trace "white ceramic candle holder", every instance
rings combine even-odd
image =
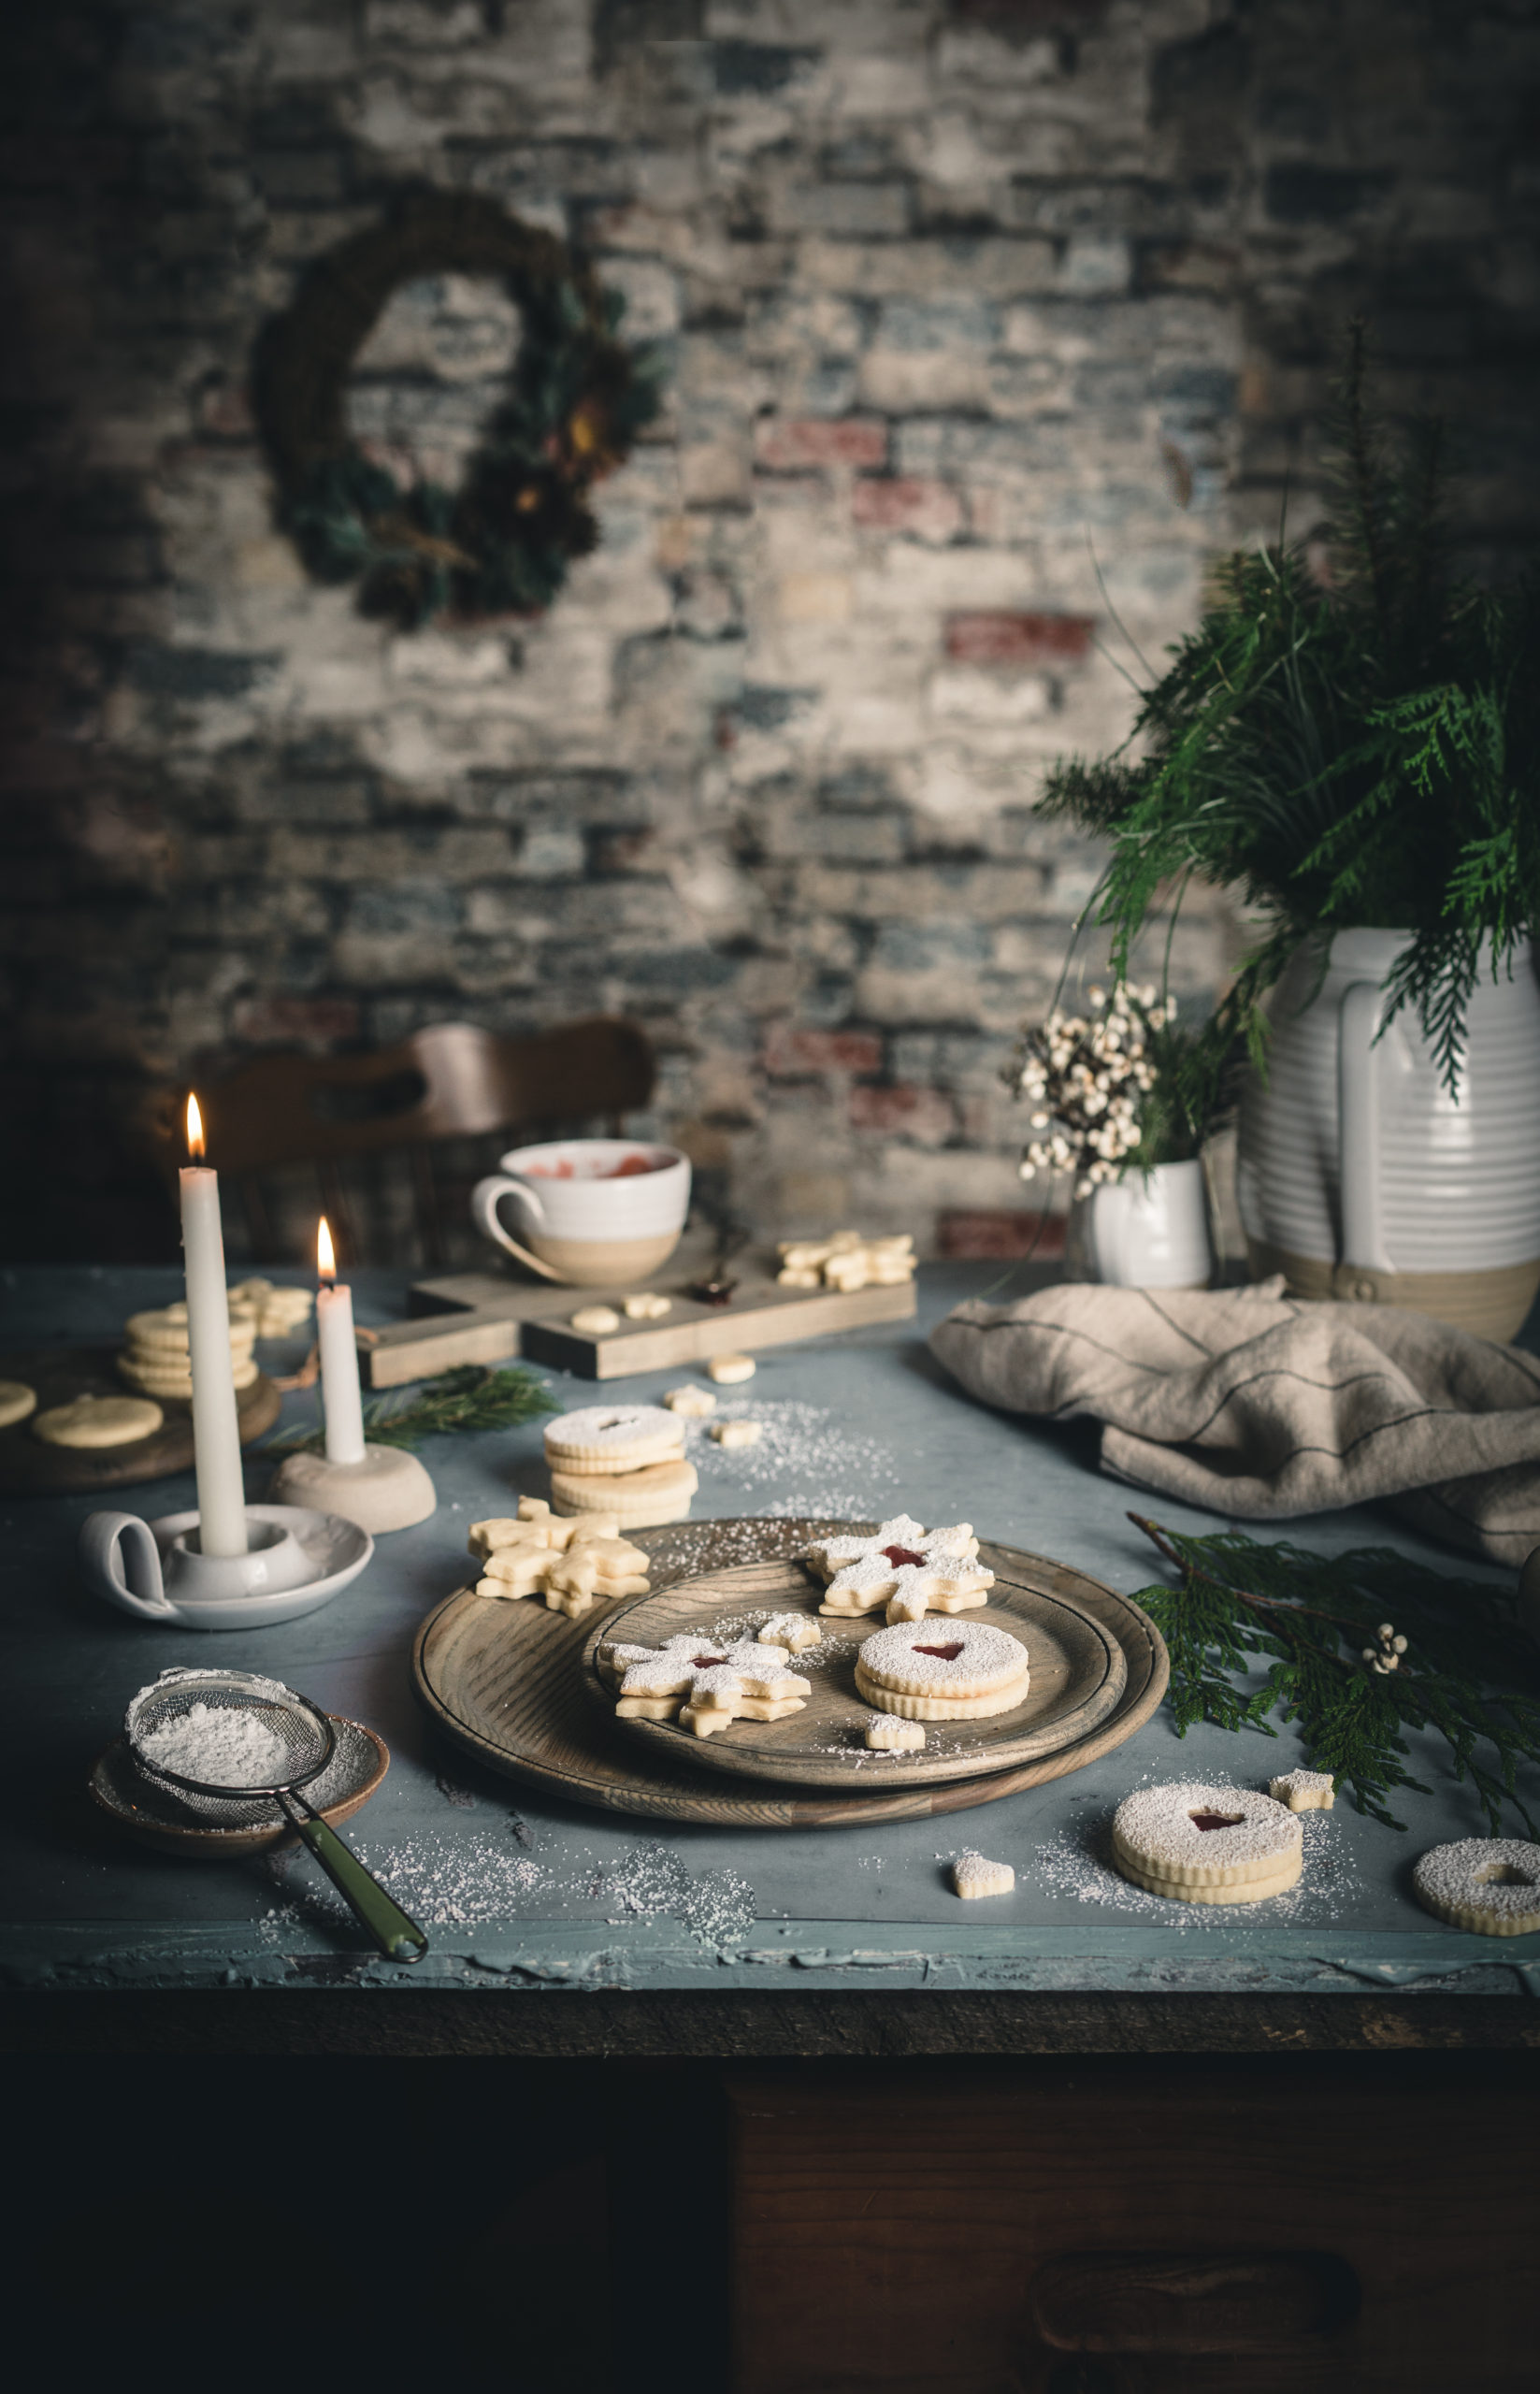
[[[410,1527],[430,1517],[437,1507],[436,1489],[420,1460],[405,1449],[367,1443],[360,1462],[336,1463],[323,1454],[301,1452],[286,1458],[274,1477],[270,1494],[281,1503],[315,1507],[342,1516],[375,1536]]]
[[[237,1556],[205,1556],[196,1542],[200,1517],[195,1510],[148,1521],[125,1512],[100,1512],[88,1517],[80,1532],[78,1552],[83,1575],[94,1591],[122,1611],[153,1623],[204,1629],[263,1627],[296,1618],[326,1603],[358,1576],[373,1554],[373,1538],[353,1520],[335,1512],[281,1504],[247,1505],[248,1552]]]

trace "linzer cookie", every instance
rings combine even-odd
[[[885,1606],[889,1622],[920,1620],[927,1611],[953,1613],[984,1606],[995,1575],[977,1562],[978,1542],[969,1522],[928,1532],[916,1520],[903,1514],[883,1522],[870,1536],[837,1536],[811,1543],[802,1557],[828,1582],[820,1609],[828,1616],[861,1615]]]
[[[1148,1891],[1187,1902],[1215,1905],[1258,1901],[1286,1891],[1297,1882],[1303,1867],[1303,1832],[1299,1816],[1271,1796],[1253,1790],[1185,1783],[1138,1790],[1119,1806],[1114,1821],[1113,1859],[1121,1875]]]
[[[671,1412],[657,1406],[595,1406],[569,1412],[547,1426],[543,1436],[547,1463],[567,1474],[624,1474],[684,1453],[683,1422]]]
[[[987,1622],[950,1622],[944,1624],[897,1624],[876,1632],[861,1643],[855,1667],[856,1686],[862,1698],[881,1710],[914,1721],[985,1719],[1012,1709],[1026,1700],[1029,1685],[1029,1655],[1024,1642],[1011,1633]]]
[[[159,1405],[144,1399],[124,1397],[98,1397],[88,1394],[35,1415],[31,1433],[45,1443],[81,1449],[108,1449],[135,1443],[151,1435],[163,1425],[165,1416]]]

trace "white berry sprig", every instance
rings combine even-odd
[[[1099,1184],[1117,1180],[1127,1158],[1141,1145],[1143,1102],[1155,1084],[1155,1071],[1148,1050],[1148,1032],[1163,1029],[1175,1014],[1174,1003],[1160,1001],[1153,984],[1137,989],[1120,981],[1109,995],[1098,987],[1088,990],[1089,1017],[1072,1017],[1055,1007],[1041,1026],[1024,1032],[1004,1077],[1015,1093],[1033,1104],[1029,1127],[1039,1135],[1028,1143],[1018,1171],[1026,1181],[1043,1172],[1073,1171],[1075,1196],[1084,1198]]]
[[[1389,1621],[1379,1623],[1375,1633],[1376,1644],[1361,1649],[1361,1658],[1375,1674],[1384,1676],[1399,1668],[1402,1656],[1407,1651],[1408,1640],[1403,1635],[1398,1635]]]

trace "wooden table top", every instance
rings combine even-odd
[[[611,1816],[519,1788],[438,1742],[410,1691],[409,1651],[422,1617],[464,1579],[468,1524],[544,1486],[539,1429],[439,1440],[423,1451],[440,1495],[433,1520],[381,1541],[371,1568],[332,1605],[289,1626],[211,1638],[141,1625],[102,1606],[77,1579],[72,1547],[91,1498],[8,1499],[0,1632],[10,1709],[0,1854],[0,1983],[15,1990],[297,1989],[587,1992],[595,2005],[557,2008],[570,2052],[613,2044],[613,2016],[673,2018],[673,2051],[732,2019],[731,2051],[777,2050],[788,2006],[853,1998],[864,2023],[899,2004],[924,2050],[946,2050],[963,2018],[995,2017],[1021,2050],[1023,1997],[1039,2023],[1137,2003],[1151,2021],[1222,2010],[1231,2022],[1303,2005],[1344,2026],[1369,1997],[1444,2020],[1459,1997],[1471,2022],[1496,1998],[1516,2037],[1540,1976],[1540,1939],[1489,1940],[1443,1927],[1411,1899],[1410,1865],[1429,1844],[1481,1833],[1480,1815],[1431,1745],[1413,1764],[1436,1792],[1400,1799],[1404,1837],[1338,1808],[1306,1817],[1309,1867],[1294,1896],[1234,1912],[1165,1904],[1118,1882],[1101,1861],[1112,1809],[1136,1784],[1210,1777],[1255,1785],[1303,1760],[1292,1730],[1273,1740],[1199,1728],[1178,1743],[1164,1708],[1130,1742],[1082,1771],[965,1816],[822,1832],[752,1833]],[[934,1266],[922,1273],[919,1318],[766,1353],[754,1380],[721,1396],[769,1425],[762,1447],[731,1451],[702,1444],[696,1518],[766,1513],[971,1520],[980,1534],[1066,1561],[1130,1594],[1158,1577],[1151,1550],[1125,1516],[1135,1493],[1098,1474],[1089,1429],[1030,1427],[963,1398],[929,1356],[924,1334],[949,1306],[998,1279],[1000,1266]],[[85,1794],[89,1769],[137,1688],[169,1665],[217,1661],[275,1674],[385,1736],[393,1767],[349,1836],[429,1931],[432,1953],[411,1974],[368,1954],[307,1858],[198,1868],[121,1844]],[[110,1336],[127,1314],[175,1294],[173,1271],[46,1267],[4,1275],[0,1334],[7,1346]],[[1365,1510],[1289,1523],[1291,1536],[1326,1549],[1373,1541],[1469,1571],[1391,1521]],[[946,1863],[973,1845],[1015,1867],[1013,1896],[961,1905],[948,1889]],[[408,1275],[358,1272],[354,1298],[366,1322],[400,1318]],[[191,1475],[132,1493],[147,1517],[192,1505]],[[1179,1529],[1210,1529],[1214,1520],[1160,1500],[1152,1509]],[[564,1407],[593,1403],[593,1384],[550,1374]],[[677,1372],[624,1384],[626,1399],[655,1402]],[[876,2050],[885,2031],[870,2024],[841,2049]],[[264,1494],[261,1463],[247,1459],[250,1494]],[[284,1415],[299,1420],[314,1400],[295,1395]]]

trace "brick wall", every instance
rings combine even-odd
[[[1540,291],[1525,110],[1540,62],[1533,12],[1501,6],[1265,0],[363,0],[122,1],[53,10],[14,42],[0,170],[13,292],[5,405],[27,460],[7,484],[7,1112],[30,1169],[7,1176],[21,1253],[149,1253],[169,1235],[132,1133],[145,1099],[195,1059],[209,1071],[257,1046],[375,1043],[451,1016],[520,1031],[602,1005],[645,1020],[664,1061],[655,1124],[762,1225],[846,1219],[1009,1247],[1019,1125],[996,1079],[1015,1024],[1049,998],[1097,858],[1030,811],[1044,760],[1120,736],[1134,644],[1149,657],[1193,618],[1205,557],[1219,544],[1313,514],[1313,433],[1333,338],[1354,305],[1374,313],[1391,406],[1444,408],[1466,431],[1461,533],[1483,571],[1532,546],[1540,507],[1531,421]],[[305,265],[414,180],[474,188],[583,245],[673,361],[667,414],[601,494],[604,541],[543,621],[395,636],[307,580],[279,535],[244,395],[252,340]],[[495,292],[453,279],[400,293],[358,365],[354,424],[452,462],[473,439],[518,327]],[[1236,949],[1233,917],[1212,900],[1174,944],[1177,986],[1211,988]]]

